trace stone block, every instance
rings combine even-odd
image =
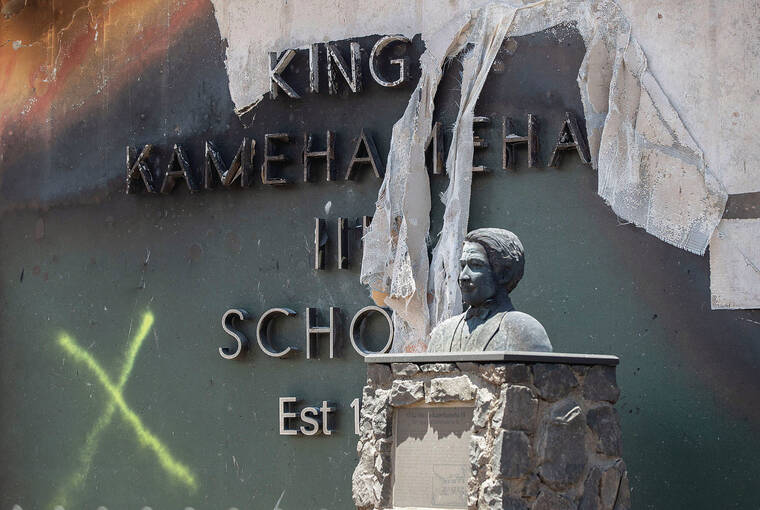
[[[375,437],[388,437],[391,433],[391,422],[387,403],[388,401],[387,397],[385,398],[379,398],[373,402],[372,410],[366,414],[371,419],[371,430]],[[384,394],[389,394],[391,391],[385,391]]]
[[[522,497],[532,499],[536,498],[538,494],[540,486],[540,480],[537,475],[531,474],[529,477],[524,483],[522,487],[521,494]]]
[[[493,471],[504,478],[521,478],[529,475],[533,467],[533,462],[531,456],[531,443],[529,437],[523,432],[502,430],[498,434],[494,442],[493,451]]]
[[[531,433],[536,430],[538,407],[538,400],[532,390],[526,386],[507,384],[506,388],[502,390],[503,412],[501,423],[502,428],[513,430],[523,430]]]
[[[420,367],[423,373],[443,373],[460,372],[455,363],[430,363],[428,364],[422,364]]]
[[[601,475],[599,492],[602,508],[612,510],[617,500],[620,483],[625,470],[624,465],[620,459],[613,465],[602,471]]]
[[[475,397],[475,387],[471,384],[470,380],[466,375],[455,377],[444,377],[431,379],[429,389],[429,400],[433,402],[464,401],[472,401]]]
[[[589,369],[583,383],[583,395],[585,399],[595,401],[607,401],[611,403],[617,402],[620,392],[616,382],[616,375],[614,367],[597,365]]]
[[[394,380],[392,384],[390,395],[390,404],[397,407],[412,404],[424,399],[424,392],[423,381],[419,380]]]
[[[504,379],[506,383],[526,384],[530,384],[531,380],[531,375],[529,367],[526,364],[512,363],[504,366]]]
[[[475,478],[470,478],[468,482],[467,505],[468,510],[478,509],[478,496],[480,485],[479,481]]]
[[[478,373],[482,369],[482,365],[480,363],[470,362],[457,362],[456,365],[458,369],[462,372],[473,373]]]
[[[586,375],[591,367],[588,365],[571,365],[571,369],[577,377],[581,378],[586,376]]]
[[[360,455],[364,445],[365,441],[361,439],[361,436],[357,441],[356,447],[356,451],[357,455]]]
[[[388,420],[388,416],[387,410],[384,409],[380,412],[379,412],[372,417],[371,424],[373,433],[376,437],[380,437],[389,435],[391,431],[391,425],[390,420]]]
[[[533,501],[537,497],[541,483],[537,475],[532,472],[526,477],[515,479],[503,479],[504,489],[504,494],[512,497],[529,501]]]
[[[380,364],[373,364],[367,364],[367,384],[372,384],[383,387],[388,387],[391,382],[391,370],[388,365]]]
[[[492,363],[490,364],[484,364],[480,365],[480,376],[486,381],[496,386],[501,386],[505,381],[506,367],[503,365],[497,365]]]
[[[501,482],[495,479],[489,478],[481,484],[478,505],[478,510],[484,510],[499,509],[503,508],[503,488]]]
[[[391,460],[390,455],[377,454],[375,458],[375,470],[378,474],[387,475],[391,475]]]
[[[470,467],[481,467],[485,465],[491,452],[487,447],[487,440],[483,435],[473,434],[470,437],[469,457]]]
[[[571,500],[556,493],[546,488],[542,488],[533,505],[531,510],[576,510],[576,507]]]
[[[594,466],[589,472],[584,483],[582,496],[577,510],[602,510],[600,491],[601,471],[598,466]]]
[[[580,407],[575,401],[569,399],[557,403],[550,409],[549,415],[542,424],[538,439],[538,454],[539,474],[546,484],[556,490],[562,490],[580,481],[588,461],[588,454],[585,448],[585,442],[586,428],[583,413]]]
[[[376,452],[374,446],[370,443],[365,443],[363,448],[359,456],[359,462],[352,476],[352,494],[355,505],[360,508],[367,507],[373,507],[377,500],[375,495],[374,486],[376,482],[374,467],[375,456]]]
[[[529,508],[527,503],[523,500],[519,498],[505,495],[503,498],[502,506],[497,508],[500,510],[528,510]]]
[[[385,438],[380,439],[376,440],[376,448],[378,452],[386,453],[390,453],[392,448],[393,443],[391,439]]]
[[[362,414],[371,415],[378,411],[381,408],[387,405],[390,393],[388,390],[376,389],[378,388],[365,387],[365,391],[363,392],[362,405]]]
[[[378,482],[375,486],[376,496],[380,503],[374,508],[388,508],[391,506],[392,496],[392,489],[391,476],[388,474],[380,476]]]
[[[589,427],[593,432],[597,440],[597,451],[608,456],[618,457],[622,455],[622,443],[621,430],[618,416],[614,408],[608,404],[603,406],[589,410],[586,419]]]
[[[624,462],[620,459],[611,465],[603,466],[594,466],[590,471],[584,483],[583,493],[578,510],[615,510],[618,504],[623,508],[630,508],[629,489],[627,482],[627,474]]]
[[[366,386],[364,390],[362,402],[361,413],[360,430],[362,439],[368,439],[370,435],[379,436],[385,435],[384,431],[388,429],[389,424],[386,419],[387,415],[387,407],[390,391],[370,387]]]
[[[416,364],[412,363],[392,363],[391,368],[393,375],[398,376],[407,376],[407,377],[415,375],[420,372],[419,368]]]
[[[617,500],[613,510],[631,510],[630,489],[628,475],[626,470],[623,475],[619,486]]]
[[[570,391],[579,384],[573,372],[568,365],[560,364],[545,364],[541,363],[533,365],[534,384],[540,396],[544,399],[553,402],[567,396]]]
[[[487,387],[477,388],[476,394],[475,407],[473,413],[473,425],[477,428],[483,428],[487,425],[493,410],[496,404],[494,403],[495,396]]]

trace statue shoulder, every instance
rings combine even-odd
[[[455,331],[457,325],[464,314],[459,314],[443,321],[436,326],[435,327],[430,334],[430,339],[427,351],[430,352],[448,352],[449,350],[451,339]]]
[[[503,312],[500,330],[503,330],[507,337],[507,350],[543,352],[551,352],[553,349],[545,329],[539,321],[530,315],[526,313],[518,311]]]

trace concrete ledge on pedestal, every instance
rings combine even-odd
[[[365,363],[430,363],[443,362],[447,363],[456,362],[512,362],[535,363],[555,363],[585,365],[600,365],[615,366],[619,364],[619,357],[611,355],[563,353],[549,352],[505,351],[480,351],[478,352],[448,352],[426,353],[405,353],[373,354],[365,357]]]

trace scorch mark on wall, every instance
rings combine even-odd
[[[87,367],[101,384],[109,397],[109,403],[86,437],[85,443],[78,457],[79,467],[59,489],[53,504],[66,506],[70,503],[69,498],[72,492],[82,489],[87,479],[102,433],[112,421],[114,413],[118,410],[124,419],[132,428],[140,445],[149,448],[155,455],[160,465],[171,478],[192,490],[197,489],[197,481],[189,468],[174,458],[166,445],[150,432],[136,413],[126,403],[123,392],[132,370],[139,351],[154,322],[154,315],[149,311],[143,314],[141,324],[128,346],[118,380],[115,384],[99,363],[66,332],[62,332],[56,343],[78,363]]]

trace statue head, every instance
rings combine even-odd
[[[477,306],[502,292],[509,293],[516,287],[523,275],[524,269],[524,252],[522,244],[514,233],[503,229],[493,228],[481,228],[469,232],[465,237],[460,263],[459,283],[464,302],[471,306]]]

